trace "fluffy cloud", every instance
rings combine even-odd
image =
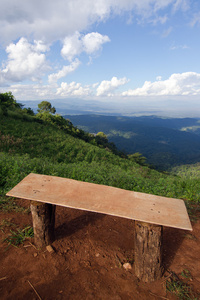
[[[110,81],[103,80],[97,88],[97,96],[108,95],[108,96],[111,95],[111,92],[116,89],[120,86],[126,84],[128,81],[125,77],[120,79],[117,79],[117,77],[113,77]]]
[[[77,59],[75,59],[71,64],[63,67],[59,72],[51,74],[48,76],[48,80],[50,84],[56,83],[59,79],[64,77],[68,75],[70,73],[76,70],[80,64],[80,61]]]
[[[8,54],[8,59],[7,63],[0,72],[0,79],[2,82],[7,81],[21,81],[25,79],[38,80],[44,71],[47,70],[46,58],[44,52],[48,51],[48,47],[40,41],[34,41],[34,44],[30,44],[25,38],[21,38],[16,44],[12,43],[6,48],[7,56]]]
[[[55,99],[55,95],[56,93],[54,88],[51,88],[53,87],[49,85],[35,84],[22,84],[24,85],[19,84],[15,84],[5,88],[5,87],[1,90],[0,88],[0,92],[8,92],[11,91],[17,100],[18,98],[20,103],[23,100],[34,100],[32,99],[38,100],[45,99],[43,100],[51,99]]]
[[[70,83],[62,82],[58,88],[53,85],[43,85],[39,84],[31,85],[23,85],[17,84],[3,89],[5,90],[1,92],[12,91],[16,98],[23,99],[52,99],[66,97],[73,97],[73,96],[90,99],[101,98],[102,94],[108,96],[118,87],[128,82],[126,78],[117,79],[115,76],[109,81],[103,81],[99,84],[88,85],[84,86],[80,83],[72,82]],[[174,102],[181,95],[181,99],[186,99],[187,104],[189,99],[199,99],[200,91],[200,73],[190,72],[179,74],[173,74],[166,80],[164,80],[159,76],[155,82],[150,82],[148,81],[144,83],[143,87],[121,93],[121,96],[133,96],[137,100],[139,106],[141,99],[148,104],[150,99],[154,99],[154,101],[160,103],[160,96],[164,97],[161,99],[172,99]],[[121,98],[119,93],[116,97]]]
[[[142,16],[142,19],[154,16],[157,18],[157,12],[171,5],[172,9],[185,8],[189,0],[105,0],[56,0],[31,0],[27,1],[21,0],[1,0],[0,21],[0,40],[8,43],[22,36],[32,36],[38,40],[44,40],[50,42],[61,39],[72,34],[76,31],[80,32],[89,28],[90,25],[108,18],[111,14],[118,15],[126,11],[133,11],[133,15],[138,15]]]
[[[195,96],[200,94],[200,75],[199,73],[191,72],[184,72],[186,73],[181,73],[173,74],[166,80],[161,80],[153,82],[147,81],[144,84],[141,88],[137,88],[133,90],[129,90],[125,92],[122,93],[122,95],[127,96],[159,96],[178,95],[187,96],[191,95]]]
[[[81,36],[79,32],[74,32],[76,33],[72,35],[65,38],[63,47],[61,51],[62,56],[70,61],[76,56],[78,56],[82,51],[82,43],[80,39]]]
[[[91,92],[90,88],[88,86],[84,87],[79,83],[73,82],[69,83],[69,84],[65,82],[62,82],[60,88],[57,89],[57,93],[56,94],[62,97],[71,96],[87,96],[92,93]]]
[[[82,39],[84,50],[87,54],[91,54],[99,51],[104,43],[109,42],[110,40],[108,36],[104,35],[102,35],[96,32],[92,32],[85,35]]]
[[[74,32],[76,33],[65,38],[63,47],[61,51],[62,56],[70,61],[72,61],[74,57],[79,56],[82,52],[86,52],[88,54],[93,54],[101,50],[103,44],[110,41],[109,37],[105,35],[101,35],[100,33],[95,32],[89,33],[85,35],[82,35],[78,32]]]
[[[113,77],[110,81],[102,81],[100,84],[96,83],[92,85],[83,86],[79,83],[73,82],[70,83],[62,82],[59,88],[57,88],[57,92],[56,94],[62,97],[67,96],[65,97],[72,96],[94,96],[96,93],[96,96],[100,96],[105,95],[110,96],[112,92],[120,86],[123,85],[129,81],[125,78],[117,79],[117,77]]]
[[[60,87],[57,87],[53,85],[33,84],[25,84],[23,85],[19,84],[15,84],[10,86],[6,88],[4,87],[2,91],[0,87],[0,93],[8,91],[6,92],[12,91],[12,92],[16,99],[20,99],[19,103],[22,100],[34,100],[32,99],[38,100],[45,99],[43,100],[50,99],[55,99],[65,97],[75,97],[73,96],[79,97],[82,99],[83,96],[86,96],[93,95],[93,91],[95,87],[96,86],[82,86],[81,83],[72,82],[70,83],[63,82],[58,86]]]

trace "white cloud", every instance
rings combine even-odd
[[[0,87],[0,93],[8,91],[7,92],[11,91],[17,100],[18,98],[20,103],[21,100],[29,100],[52,99],[54,100],[58,98],[62,98],[75,97],[73,96],[79,97],[83,100],[83,96],[89,97],[88,96],[92,95],[93,98],[93,92],[96,86],[95,85],[87,86],[89,85],[84,86],[83,87],[81,83],[72,82],[70,83],[62,82],[59,87],[54,85],[44,85],[39,83],[37,84],[15,84],[8,87],[1,89]]]
[[[44,40],[51,43],[53,41],[62,39],[76,31],[81,32],[88,29],[90,25],[106,19],[111,15],[119,15],[127,11],[133,15],[139,15],[142,19],[154,16],[157,18],[158,12],[169,6],[175,10],[184,8],[188,2],[187,0],[103,0],[56,0],[31,0],[27,1],[21,0],[1,0],[0,19],[0,40],[6,43],[8,43],[22,36],[32,37],[38,40]],[[162,11],[160,14],[162,18]],[[126,17],[129,18],[130,14]]]
[[[53,86],[48,85],[36,84],[15,84],[6,88],[4,87],[0,92],[7,92],[11,91],[17,100],[18,98],[19,100],[19,102],[23,100],[36,100],[45,99],[43,100],[51,99],[55,99],[55,89],[51,87]]]
[[[155,18],[155,15],[151,21],[150,19],[150,24],[151,22],[154,26],[160,23],[161,24],[165,24],[168,20],[168,16],[166,15],[162,16],[156,16]]]
[[[78,56],[82,51],[82,43],[80,39],[81,36],[79,32],[74,32],[76,33],[72,35],[65,38],[63,47],[61,51],[62,56],[70,61],[76,56]]]
[[[200,73],[190,72],[186,72],[184,73],[178,73],[172,74],[169,78],[169,79],[161,81],[161,80],[153,82],[147,81],[146,80],[144,84],[141,88],[137,88],[133,90],[129,90],[122,93],[123,96],[164,96],[183,95],[183,96],[187,95],[191,95],[195,96],[196,95],[200,95]]]
[[[64,77],[68,75],[70,73],[76,70],[80,64],[80,61],[77,59],[75,59],[70,65],[64,66],[61,70],[56,73],[51,74],[48,76],[48,80],[50,84],[56,83],[59,79]]]
[[[92,93],[91,92],[90,88],[87,86],[83,87],[80,83],[72,82],[68,84],[69,83],[63,82],[62,81],[60,88],[57,89],[57,93],[56,94],[62,97],[77,96],[87,96]]]
[[[185,10],[188,8],[190,0],[160,0],[156,1],[156,0],[152,2],[156,5],[154,6],[156,11],[163,9],[168,6],[171,5],[172,5],[172,8],[173,12],[177,11],[178,9]]]
[[[59,88],[57,88],[57,92],[56,94],[62,97],[64,96],[68,97],[69,96],[94,96],[96,92],[96,96],[101,96],[103,95],[110,96],[112,92],[120,86],[123,85],[129,81],[125,78],[117,79],[117,77],[113,77],[110,81],[103,81],[99,84],[95,83],[91,85],[82,86],[80,83],[72,82],[70,83],[62,82]]]
[[[180,9],[183,9],[181,10],[185,11],[189,8],[190,2],[189,0],[176,0],[174,4],[173,5],[173,11],[175,12]]]
[[[118,87],[127,83],[128,81],[125,77],[123,78],[118,79],[117,77],[113,77],[110,81],[103,80],[97,88],[97,96],[107,95],[111,95],[111,92],[118,88]]]
[[[25,79],[30,79],[34,81],[39,79],[43,72],[47,70],[46,55],[41,52],[46,52],[49,48],[40,41],[35,41],[31,45],[25,38],[21,38],[16,44],[12,43],[8,46],[7,46],[6,50],[8,57],[8,61],[0,72],[0,78],[2,82],[9,81],[21,81]]]
[[[185,45],[174,45],[170,47],[170,50],[184,50],[189,49],[189,46]]]
[[[113,104],[118,102],[123,108],[127,105],[132,105],[132,112],[144,110],[145,106],[145,111],[164,110],[169,111],[171,109],[178,113],[180,110],[185,111],[185,116],[190,110],[196,112],[196,116],[199,111],[200,87],[200,73],[190,72],[179,74],[172,74],[167,80],[163,80],[158,76],[157,81],[153,82],[147,82],[140,88],[122,93],[116,93]],[[126,79],[113,79],[110,81],[101,81],[105,84],[100,83],[100,84],[95,83],[91,85],[83,85],[80,83],[73,82],[69,83],[63,82],[58,86],[53,85],[31,84],[16,84],[6,88],[0,89],[1,92],[11,91],[20,102],[23,100],[47,100],[74,98],[80,98],[80,101],[85,100],[90,100],[105,101],[110,103],[111,99],[107,100],[115,85],[115,88],[120,82],[122,83],[127,81]],[[97,90],[100,85],[102,89],[101,91]],[[172,105],[170,109],[169,108],[168,104]],[[116,80],[116,84],[113,83]],[[127,112],[129,111],[127,107]]]
[[[103,44],[110,41],[109,37],[105,35],[101,35],[100,33],[96,32],[92,32],[85,35],[81,35],[80,33],[76,31],[75,34],[69,36],[65,38],[63,47],[61,51],[62,56],[68,60],[72,62],[73,58],[79,55],[83,52],[85,52],[88,54],[93,54],[101,50]]]
[[[97,32],[91,32],[93,33],[89,33],[84,36],[83,36],[82,40],[85,52],[88,54],[91,54],[97,52],[101,49],[101,46],[105,43],[110,41],[109,37],[105,35],[102,35]]]
[[[49,45],[45,45],[42,40],[34,40],[34,44],[33,49],[38,52],[45,52],[50,50],[50,49]]]
[[[195,13],[191,22],[191,26],[194,27],[192,26],[199,25],[200,23],[200,12],[196,12],[198,13]]]
[[[174,28],[170,27],[162,33],[162,37],[165,38],[169,36],[173,29]]]

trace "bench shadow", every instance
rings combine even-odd
[[[93,212],[86,212],[68,221],[63,221],[63,223],[59,225],[55,228],[55,240],[61,240],[61,239],[72,235],[86,227],[90,224],[94,224],[99,220],[103,219],[107,215]],[[174,228],[166,227],[164,227],[163,234],[163,266],[165,270],[169,269],[175,257],[177,252],[181,245],[184,239],[187,232],[187,231]]]
[[[94,224],[96,221],[105,217],[105,216],[106,215],[93,212],[85,212],[85,213],[69,221],[63,223],[55,228],[55,232],[56,240],[58,240],[68,236],[72,235],[90,224]]]
[[[163,237],[163,265],[165,269],[169,269],[175,257],[177,252],[181,245],[185,237],[185,231],[183,230],[178,229],[174,228],[166,227],[164,228]]]

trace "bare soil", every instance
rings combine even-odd
[[[194,216],[196,221],[192,221],[193,231],[189,232],[170,228],[164,228],[163,260],[163,277],[158,281],[151,283],[144,283],[139,281],[134,274],[134,221],[93,213],[59,207],[56,207],[56,239],[52,245],[55,252],[51,253],[44,249],[39,250],[35,248],[33,241],[29,239],[17,248],[11,245],[7,250],[7,243],[2,240],[9,235],[11,229],[21,228],[22,229],[28,225],[32,225],[31,214],[19,213],[0,213],[0,299],[30,299],[54,300],[67,299],[93,299],[97,300],[104,299],[122,300],[133,299],[139,300],[151,299],[178,299],[175,295],[166,290],[166,282],[170,279],[172,272],[176,274],[180,280],[191,288],[193,295],[190,299],[200,299],[200,212],[196,211]],[[18,204],[28,207],[29,201],[17,200]],[[132,267],[128,272],[122,265],[128,261]],[[183,276],[184,273],[190,276]]]

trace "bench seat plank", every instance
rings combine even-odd
[[[100,213],[121,217],[153,224],[154,224],[188,230],[192,230],[191,224],[187,212],[185,205],[183,200],[163,197],[142,193],[125,190],[118,188],[102,185],[78,181],[70,179],[52,176],[40,175],[31,173],[26,177],[10,191],[6,194],[9,196],[62,206],[77,209]]]

